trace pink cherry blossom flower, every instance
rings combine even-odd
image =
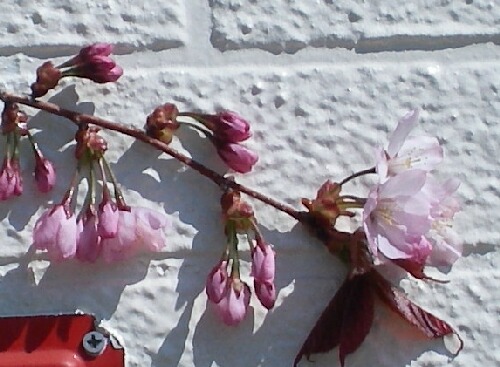
[[[75,217],[71,210],[64,204],[59,204],[45,211],[35,224],[33,235],[33,245],[35,249],[42,250],[47,250],[50,257],[55,260],[60,260],[74,257],[76,251],[77,235],[77,226]]]
[[[35,160],[35,170],[34,175],[37,188],[40,192],[45,193],[49,192],[54,187],[56,180],[56,175],[55,170],[52,163],[48,159],[44,158],[41,154],[37,153]]]
[[[251,171],[254,165],[258,160],[257,154],[238,144],[234,143],[229,143],[217,142],[216,145],[217,151],[222,160],[232,169],[237,172],[242,173],[246,173]]]
[[[229,111],[223,111],[216,115],[207,115],[206,119],[214,133],[215,137],[227,143],[238,143],[247,140],[252,135],[250,131],[250,126],[248,122],[236,113]]]
[[[261,282],[268,281],[266,282],[271,282],[274,280],[275,272],[275,253],[269,244],[268,244],[258,237],[257,243],[252,252],[252,276],[257,280]]]
[[[219,303],[227,290],[228,275],[227,270],[227,261],[220,261],[211,271],[207,277],[206,284],[206,291],[207,297],[211,302],[215,303]]]
[[[248,285],[237,278],[233,279],[231,278],[227,283],[227,288],[223,298],[215,306],[217,313],[224,323],[229,326],[234,326],[240,323],[245,317],[249,306],[250,298],[250,289]]]
[[[379,251],[386,257],[390,259],[403,259],[420,258],[425,251],[423,247],[428,245],[420,240],[430,229],[432,221],[429,215],[431,205],[427,196],[422,190],[427,178],[427,172],[419,170],[412,170],[403,172],[372,188],[365,204],[363,214],[363,223],[370,250],[375,257]]]
[[[23,191],[23,183],[19,165],[18,161],[14,159],[5,158],[0,173],[0,200],[6,200],[14,196],[20,196]]]
[[[102,255],[105,261],[110,262],[126,259],[141,251],[159,252],[165,245],[165,236],[163,232],[164,228],[168,226],[168,221],[165,215],[146,208],[134,207],[130,211],[122,210],[119,211],[118,230],[115,237],[111,238],[102,239]]]
[[[408,137],[411,130],[416,125],[418,117],[418,110],[412,110],[403,117],[399,122],[389,141],[387,149],[379,151],[379,157],[376,165],[377,173],[382,181],[403,171],[411,169],[417,169],[427,171],[433,170],[441,161],[443,157],[443,152],[437,138],[428,136]]]
[[[426,236],[432,244],[433,249],[428,260],[429,264],[438,266],[441,265],[451,265],[462,255],[462,241],[451,225],[452,220],[456,212],[460,211],[460,205],[457,199],[453,195],[456,191],[460,183],[458,179],[449,179],[443,183],[439,183],[436,179],[431,176],[429,176],[422,190],[427,196],[431,204],[430,215],[432,222],[430,231]]]
[[[254,280],[254,285],[255,293],[261,304],[269,310],[273,308],[275,303],[276,297],[276,293],[275,286],[273,281],[262,281],[256,278]]]
[[[97,225],[97,217],[91,211],[80,219],[77,224],[78,233],[76,254],[76,258],[81,261],[95,262],[100,255],[101,247],[101,238],[98,234]]]

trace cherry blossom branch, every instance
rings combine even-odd
[[[36,81],[31,86],[31,96],[21,96],[0,91],[0,100],[6,103],[2,115],[1,131],[6,141],[5,159],[0,171],[0,201],[21,195],[23,189],[19,163],[19,139],[27,135],[36,157],[35,178],[39,192],[47,192],[54,186],[56,175],[50,161],[43,157],[27,127],[28,116],[18,108],[20,104],[66,118],[79,127],[75,136],[78,165],[70,186],[60,203],[53,205],[43,213],[34,226],[32,248],[47,251],[52,260],[74,259],[93,262],[100,258],[107,262],[126,259],[141,250],[160,251],[165,245],[164,228],[169,224],[165,215],[145,208],[127,206],[116,179],[104,156],[107,146],[106,140],[98,135],[100,128],[117,132],[143,142],[188,166],[218,185],[223,193],[220,201],[226,244],[219,262],[206,277],[206,295],[225,324],[235,326],[244,319],[250,304],[251,287],[240,277],[239,237],[246,236],[252,259],[253,291],[262,306],[269,310],[273,308],[277,297],[275,283],[275,252],[259,230],[253,209],[241,196],[242,192],[285,213],[300,222],[349,268],[348,275],[303,344],[294,361],[294,367],[305,357],[339,347],[339,363],[344,366],[345,358],[359,347],[370,330],[374,319],[375,298],[430,338],[439,338],[453,333],[460,341],[457,352],[463,347],[463,341],[453,327],[416,305],[379,273],[378,264],[392,263],[417,279],[431,279],[424,271],[425,265],[452,265],[461,254],[461,242],[448,225],[460,206],[452,196],[460,183],[453,178],[441,183],[432,176],[432,172],[443,156],[438,139],[430,137],[409,137],[410,130],[417,124],[418,113],[415,109],[400,119],[386,149],[382,149],[374,167],[353,173],[339,182],[326,181],[318,190],[314,199],[301,199],[308,211],[300,211],[240,184],[171,148],[169,144],[177,129],[184,124],[201,131],[214,146],[219,156],[229,168],[238,173],[249,173],[258,159],[258,155],[239,144],[251,137],[250,124],[238,114],[227,110],[214,114],[182,112],[171,102],[157,107],[146,117],[144,130],[62,108],[55,104],[36,100],[55,87],[63,77],[79,77],[102,83],[115,82],[124,72],[110,57],[113,46],[104,42],[82,48],[77,55],[57,66],[50,61],[44,62],[36,71]],[[343,185],[354,179],[369,174],[377,174],[377,183],[371,187],[366,198],[343,193]],[[363,225],[353,232],[341,232],[335,227],[338,217],[354,217],[358,208],[363,210]],[[79,180],[86,178],[89,188],[80,212],[76,217],[71,204]],[[102,181],[102,190],[95,188],[99,175]],[[114,200],[110,194],[108,179],[114,188]],[[102,199],[97,206],[96,191],[101,192]]]
[[[123,124],[114,122],[90,115],[79,113],[71,110],[65,109],[55,104],[48,102],[38,101],[26,96],[20,96],[1,91],[0,96],[0,100],[6,103],[17,103],[50,113],[51,114],[67,118],[77,125],[86,124],[90,124],[114,131],[132,137],[149,145],[165,153],[193,169],[213,182],[223,190],[231,189],[242,192],[289,215],[298,221],[302,221],[304,212],[298,211],[291,207],[263,194],[238,183],[231,179],[223,176],[200,163],[184,155],[173,149],[166,144],[156,139],[149,136],[141,130],[129,127]]]

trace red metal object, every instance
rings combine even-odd
[[[84,350],[82,342],[84,335],[94,330],[95,320],[92,315],[55,315],[48,316],[10,317],[0,318],[0,367],[124,367],[124,350],[114,348],[109,342],[102,354],[95,356],[90,355]]]

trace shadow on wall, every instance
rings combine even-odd
[[[194,304],[204,289],[204,279],[219,258],[225,242],[219,217],[219,188],[191,170],[183,170],[181,165],[173,159],[159,159],[161,154],[138,142],[134,142],[112,167],[123,188],[136,191],[145,199],[165,204],[165,211],[171,214],[178,212],[180,222],[194,227],[198,232],[192,240],[190,252],[203,255],[203,262],[196,256],[186,256],[182,249],[155,254],[154,259],[164,260],[173,255],[185,257],[178,274],[176,310],[184,308],[175,328],[169,330],[163,343],[156,354],[151,356],[153,366],[178,365],[189,346],[186,342],[193,331],[192,354],[194,364],[198,367],[217,365],[223,367],[291,366],[295,355],[324,308],[343,280],[345,270],[338,260],[326,254],[326,250],[304,251],[303,241],[318,243],[310,238],[298,224],[288,233],[262,230],[267,240],[278,249],[276,286],[278,294],[293,285],[293,291],[283,296],[275,309],[266,314],[262,325],[254,332],[255,323],[264,309],[254,300],[255,308],[250,308],[247,318],[237,327],[227,327],[218,320],[208,305],[197,324],[190,329],[191,320],[197,317],[200,309]],[[141,257],[113,266],[99,262],[95,264],[84,264],[74,261],[52,264],[43,269],[43,256],[33,257],[33,252],[28,252],[13,269],[0,279],[0,308],[16,310],[16,314],[70,313],[79,310],[94,314],[101,320],[112,319],[126,286],[140,282],[146,277],[152,257]],[[425,351],[433,348],[440,354],[445,354],[441,341],[419,341],[413,345],[405,341],[400,342],[386,331],[386,323],[399,322],[396,317],[386,318],[379,316],[366,340],[356,353],[348,357],[349,367],[366,366],[368,362],[374,366],[408,365]],[[73,159],[73,148],[66,144],[72,141],[76,128],[63,119],[40,112],[30,122],[33,127],[45,127],[35,135],[48,158],[55,162],[58,172],[58,185],[50,195],[56,201],[62,196],[73,173],[74,165],[66,160]],[[11,208],[1,207],[0,219],[9,217],[10,223],[18,230],[23,229],[41,205],[47,202],[47,196],[36,195],[33,184]],[[221,170],[222,166],[210,144],[195,144],[200,140],[192,130],[182,132],[184,146],[198,159]],[[75,88],[71,85],[49,100],[66,108],[93,115],[94,107],[93,103],[79,103]],[[330,353],[313,357],[316,367],[338,365],[337,349]],[[399,349],[382,355],[380,346],[388,346],[392,337]],[[157,173],[158,180],[145,172],[151,169]],[[279,360],[283,355],[290,356],[289,360]],[[309,362],[303,361],[300,366],[308,366]],[[297,256],[297,251],[303,251],[303,256]],[[299,246],[288,246],[295,241]],[[30,156],[29,152],[24,152],[23,157]]]
[[[209,269],[202,271],[195,266],[200,264],[199,260],[188,258],[184,261],[186,276],[179,279],[180,288],[190,289],[190,294],[178,294],[187,304],[176,326],[169,331],[157,353],[151,356],[153,367],[181,365],[187,361],[198,367],[248,367],[267,366],[271,367],[292,366],[294,357],[321,313],[344,279],[346,269],[337,258],[329,255],[319,242],[310,238],[301,226],[297,225],[288,233],[263,230],[265,238],[275,245],[278,253],[276,267],[276,289],[280,296],[275,308],[268,312],[252,296],[253,302],[244,321],[236,327],[228,327],[220,321],[209,303],[197,298],[199,289],[204,292],[202,283]],[[362,346],[353,354],[347,357],[347,366],[358,367],[369,365],[390,367],[409,365],[426,351],[433,350],[444,360],[449,356],[442,340],[429,340],[390,311],[378,305],[372,329]],[[340,365],[338,361],[338,348],[329,353],[311,356],[311,363],[304,359],[299,366],[331,367]],[[317,251],[306,251],[292,242],[304,244],[305,240],[312,246],[318,246]],[[397,347],[389,353],[380,353],[389,344]],[[243,262],[249,262],[249,253],[244,253]],[[198,320],[194,326],[192,319]],[[288,356],[286,361],[282,356]]]
[[[75,260],[52,264],[43,260],[47,258],[44,254],[35,255],[31,249],[22,258],[17,260],[20,264],[0,278],[0,310],[15,310],[16,315],[73,313],[78,310],[94,314],[100,319],[109,319],[115,311],[123,290],[126,286],[141,281],[146,275],[150,259],[136,258],[125,262],[126,266],[111,266],[102,262],[94,264],[81,263]],[[34,158],[28,142],[22,141],[21,161],[25,186],[22,197],[12,199],[11,204],[0,206],[0,220],[8,217],[11,225],[18,231],[23,230],[40,207],[48,207],[49,201],[57,203],[62,197],[67,189],[76,168],[76,161],[73,154],[74,146],[67,144],[73,141],[76,127],[66,119],[40,111],[29,122],[31,128],[40,129],[33,134],[45,156],[54,163],[57,173],[57,184],[49,194],[41,194],[37,191],[29,173],[34,168]],[[74,86],[69,86],[48,100],[64,108],[88,114],[94,114],[94,103],[80,102]],[[17,233],[8,233],[9,237]]]
[[[42,206],[46,206],[49,200],[58,201],[67,189],[76,165],[67,162],[73,158],[73,146],[67,146],[73,139],[77,128],[65,118],[52,115],[40,110],[36,115],[29,120],[29,127],[36,130],[33,134],[35,139],[45,156],[54,163],[58,178],[55,187],[50,193],[44,194],[38,192],[35,186],[33,175],[35,163],[31,146],[24,138],[20,145],[21,163],[24,187],[23,194],[6,202],[11,205],[0,205],[0,221],[8,217],[11,225],[18,231],[22,231],[38,209]],[[79,103],[77,94],[74,86],[69,86],[48,100],[62,107],[88,114],[94,114],[94,104],[89,102]]]
[[[113,266],[100,262],[93,264],[81,263],[75,260],[51,264],[46,268],[40,267],[40,260],[34,260],[31,249],[20,261],[18,266],[0,278],[0,309],[5,310],[15,310],[15,315],[59,314],[66,313],[73,313],[79,311],[95,315],[98,320],[109,319],[115,311],[123,291],[126,286],[140,281],[145,277],[150,260],[136,259],[125,262],[120,266]],[[15,316],[7,315],[2,312],[2,316]],[[36,265],[31,261],[38,261]]]
[[[15,310],[16,315],[72,313],[78,311],[94,314],[99,320],[110,320],[115,313],[126,286],[140,282],[146,277],[152,257],[144,256],[124,262],[118,266],[98,262],[94,264],[81,263],[76,260],[50,264],[44,254],[35,254],[30,249],[25,256],[17,260],[19,264],[0,278],[0,308],[7,310]],[[192,243],[192,249],[200,252],[208,248],[206,238],[214,238],[216,242],[224,243],[219,218],[219,189],[207,180],[200,179],[199,175],[191,170],[185,171],[179,163],[172,159],[158,159],[161,153],[135,141],[112,167],[127,197],[127,190],[136,190],[143,198],[159,203],[166,202],[166,211],[170,213],[179,212],[180,222],[191,225],[205,235],[195,237]],[[37,129],[34,136],[45,156],[53,162],[57,171],[58,179],[55,187],[50,194],[42,195],[36,192],[35,185],[28,180],[25,173],[25,192],[11,207],[1,206],[0,218],[9,218],[10,223],[19,231],[26,227],[40,207],[47,206],[50,199],[57,204],[67,190],[76,166],[73,143],[76,127],[66,119],[39,111],[30,121],[30,127]],[[178,331],[170,333],[167,338],[175,344],[183,343],[187,335],[188,325],[194,300],[204,289],[204,278],[210,269],[200,269],[200,276],[193,277],[193,264],[187,259],[181,267],[176,291],[178,295],[176,302],[177,309],[187,306],[180,320]],[[95,109],[94,103],[80,102],[74,85],[64,89],[48,101],[65,108],[92,115]],[[200,141],[192,130],[182,132],[183,141],[196,158],[212,160],[208,165],[224,168],[210,144],[196,144],[195,140]],[[23,171],[31,170],[35,164],[29,144],[23,144]],[[143,171],[151,169],[158,172],[159,181]],[[153,255],[158,261],[170,256],[168,252]],[[114,148],[111,140],[108,147]]]

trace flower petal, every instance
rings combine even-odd
[[[418,110],[415,109],[410,111],[404,116],[400,119],[396,128],[390,138],[387,150],[387,152],[391,158],[394,157],[402,146],[411,130],[415,127],[418,119]]]

